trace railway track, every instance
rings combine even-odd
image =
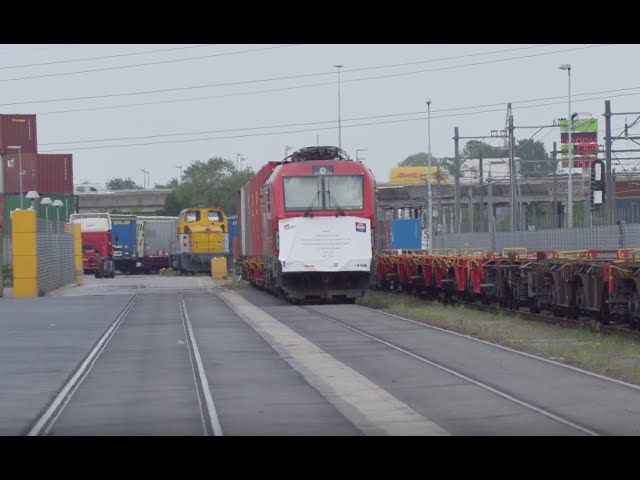
[[[306,306],[301,307],[309,314],[325,319],[350,331],[375,342],[379,343],[404,355],[425,364],[452,375],[504,399],[528,410],[544,416],[552,420],[588,436],[601,436],[600,432],[574,421],[561,414],[554,412],[547,408],[543,408],[525,400],[510,392],[477,379],[463,373],[454,368],[449,367],[428,358],[423,354],[416,353],[409,350],[394,342],[391,342],[352,326],[330,315],[325,314]]]
[[[616,335],[640,341],[640,331],[630,328],[628,324],[604,325],[593,320],[579,320],[569,319],[565,317],[555,317],[551,315],[536,314],[519,310],[507,309],[501,308],[491,305],[486,305],[474,302],[466,301],[454,301],[454,304],[463,305],[468,308],[479,311],[496,314],[500,313],[518,316],[526,320],[534,321],[568,328],[581,329],[588,329],[592,332],[608,335]],[[398,295],[403,295],[414,298],[419,298],[425,301],[438,301],[427,299],[403,292],[391,292]],[[386,290],[378,290],[377,291],[385,292]]]
[[[59,418],[75,397],[77,391],[90,374],[113,338],[117,335],[120,328],[143,295],[142,291],[138,290],[113,321],[57,392],[32,423],[25,432],[27,436],[43,436],[55,434],[55,425]],[[188,355],[194,382],[203,432],[205,436],[219,436],[223,435],[214,402],[187,309],[187,307],[182,291],[177,291],[177,299],[179,308],[181,325],[184,330]]]
[[[610,325],[604,325],[592,320],[587,321],[570,319],[548,315],[536,314],[515,310],[502,309],[489,305],[484,305],[471,302],[463,302],[465,306],[476,310],[494,313],[512,313],[523,318],[523,319],[565,327],[570,328],[585,328],[595,333],[600,333],[608,335],[616,335],[640,340],[640,331],[629,328],[628,324]]]

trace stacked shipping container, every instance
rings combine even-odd
[[[73,159],[71,154],[38,154],[36,115],[30,114],[0,114],[0,228],[9,233],[11,222],[10,211],[20,207],[20,191],[24,195],[30,191],[36,191],[42,197],[46,196],[54,200],[58,199],[62,200],[64,207],[60,208],[60,220],[68,220],[70,214],[76,212],[76,200],[73,194]],[[38,216],[44,217],[46,209],[37,202]],[[56,219],[56,209],[49,210],[50,218]],[[24,208],[31,207],[31,201],[23,199]]]
[[[2,169],[0,169],[0,194],[13,194],[33,190],[41,194],[73,194],[73,160],[71,154],[38,154],[37,149],[36,115],[0,114],[0,154],[2,158]],[[22,187],[20,183],[20,166],[22,170]]]
[[[17,153],[17,149],[11,149],[10,146],[19,146],[21,154],[30,154],[35,155],[37,152],[37,140],[36,115],[10,114],[0,114],[0,154]]]
[[[68,221],[71,214],[77,212],[77,197],[73,195],[47,194],[46,196],[50,197],[52,201],[61,200],[63,205],[62,207],[54,207],[50,206],[47,213],[45,207],[39,201],[35,201],[34,203],[38,218],[45,218],[47,215],[50,220],[55,220],[59,217],[60,221]],[[12,230],[11,211],[15,210],[20,208],[20,194],[7,194],[5,195],[0,195],[0,224],[4,229],[4,233],[9,234]],[[23,199],[23,208],[30,208],[32,204],[32,200]]]
[[[71,154],[37,154],[37,186],[36,190],[41,194],[73,194],[74,190],[73,183],[73,160]]]

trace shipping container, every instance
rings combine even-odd
[[[153,256],[169,254],[177,249],[177,229],[178,217],[172,217],[138,216],[137,221],[143,223],[143,248],[144,256]]]
[[[240,215],[237,227],[241,235],[240,242],[241,255],[246,256],[255,256],[262,257],[263,251],[262,198],[262,187],[273,170],[275,169],[279,162],[270,162],[261,168],[255,176],[241,188],[240,197]]]
[[[376,233],[376,243],[375,247],[377,251],[387,250],[391,248],[391,241],[390,220],[380,220],[377,222]]]
[[[229,246],[229,250],[230,254],[228,258],[228,263],[227,267],[229,271],[233,271],[234,262],[238,257],[238,219],[237,215],[232,215],[227,217],[229,233],[228,232]]]
[[[421,219],[396,219],[390,221],[391,230],[390,247],[392,249],[421,249],[422,228]]]
[[[16,149],[9,149],[8,146],[19,146],[21,155],[28,154],[35,155],[37,152],[37,138],[36,115],[32,114],[0,114],[0,154],[17,153]]]
[[[11,153],[2,156],[3,170],[3,182],[0,186],[0,193],[11,194],[20,193],[21,189],[24,195],[29,191],[38,191],[38,163],[36,154],[24,154]],[[22,168],[22,190],[20,186],[20,175],[19,177],[20,165]]]
[[[241,187],[240,194],[240,205],[238,209],[239,213],[238,222],[238,227],[241,233],[240,242],[239,241],[240,247],[240,255],[248,255],[252,250],[251,239],[252,241],[252,234],[250,234],[252,226],[251,219],[250,192],[249,183]],[[241,232],[247,232],[244,234]]]
[[[41,194],[74,194],[73,175],[73,158],[71,154],[37,154],[37,161],[38,185],[36,190]]]
[[[69,216],[77,211],[76,207],[77,197],[70,195],[60,195],[53,194],[45,196],[51,198],[52,202],[59,199],[63,202],[63,207],[48,207],[48,218],[54,220],[58,219],[62,222],[69,222]],[[11,233],[11,211],[20,208],[20,195],[10,194],[12,195],[1,195],[0,205],[4,202],[4,207],[2,210],[4,218],[5,233]],[[47,216],[46,209],[40,202],[43,196],[33,202],[37,211],[38,218],[44,218]],[[23,200],[23,208],[28,210],[32,205],[32,201],[25,198]]]
[[[237,236],[238,230],[238,219],[236,215],[232,215],[227,217],[228,222],[229,236],[229,242],[231,257],[235,256],[234,255],[234,240]]]
[[[136,260],[136,217],[133,215],[111,215],[112,227],[112,233],[113,255],[116,269],[120,268],[119,262],[123,261]]]

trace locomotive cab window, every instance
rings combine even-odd
[[[185,219],[186,222],[196,222],[200,220],[200,211],[195,210],[197,211],[190,211],[186,212]]]
[[[322,177],[283,177],[284,187],[284,195],[285,209],[288,211],[322,210],[323,208],[322,181]]]
[[[208,220],[214,222],[218,222],[222,221],[221,217],[219,212],[215,211],[209,211],[208,214]]]
[[[291,177],[283,177],[285,211],[323,210],[327,211],[346,210],[362,210],[364,206],[363,184],[364,178],[360,175],[329,175],[325,176]]]
[[[328,210],[334,210],[338,208],[349,210],[359,210],[363,209],[363,176],[325,176],[326,205]]]

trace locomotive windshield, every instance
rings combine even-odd
[[[222,221],[220,213],[217,211],[210,210],[208,213],[208,220],[214,222],[220,222]]]
[[[196,210],[194,211],[187,211],[185,221],[188,222],[195,222],[200,221],[200,211]]]
[[[339,176],[327,175],[325,176],[288,177],[283,177],[285,211],[291,211],[322,210],[326,211],[353,210],[360,210],[364,208],[363,201],[363,176],[359,175],[347,176]]]

